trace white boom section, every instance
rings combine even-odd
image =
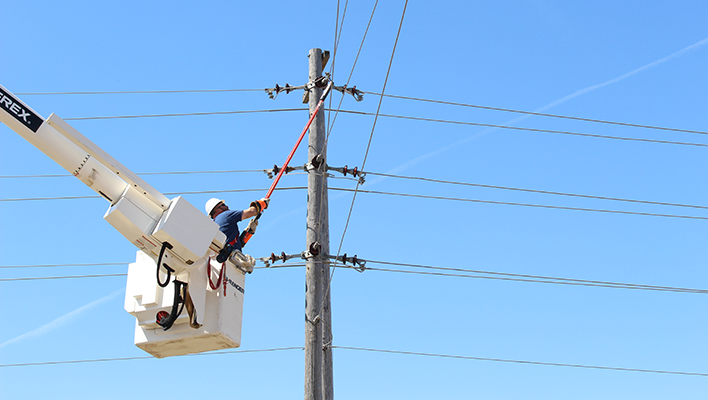
[[[125,190],[127,183],[121,179],[99,162],[91,157],[89,153],[82,149],[51,126],[45,123],[42,117],[16,98],[2,86],[0,86],[0,108],[5,112],[0,112],[0,120],[65,169],[112,203],[116,202]]]
[[[197,260],[204,259],[212,251],[218,251],[224,244],[225,238],[213,221],[184,199],[180,197],[170,200],[139,177],[59,117],[53,114],[46,120],[0,85],[0,121],[5,124],[88,186],[109,201],[111,205],[104,218],[132,243],[153,258],[157,258],[164,242],[170,243],[172,249],[165,252],[165,263],[177,273],[196,267]]]
[[[64,136],[101,163],[108,168],[115,174],[128,183],[157,205],[164,210],[168,208],[170,200],[144,181],[139,177],[108,154],[71,126],[55,114],[51,114],[47,122]]]

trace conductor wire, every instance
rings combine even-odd
[[[401,96],[363,91],[364,93],[369,94],[394,98],[434,103],[475,108],[489,110],[523,114],[537,116],[574,120],[580,121],[623,126],[648,129],[687,133],[708,135],[708,132],[703,131],[682,129],[656,126],[621,122],[578,117],[560,115],[543,113],[526,111],[503,108],[477,105],[419,98],[406,96]]]

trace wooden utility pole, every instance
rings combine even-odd
[[[308,161],[319,166],[308,171],[308,196],[306,240],[309,252],[318,254],[306,260],[306,298],[305,349],[305,400],[333,399],[332,362],[330,341],[324,337],[331,338],[331,317],[329,305],[329,263],[328,191],[326,175],[325,144],[326,134],[323,113],[318,113],[310,126],[308,142]],[[309,82],[313,82],[322,75],[323,65],[322,49],[311,49],[309,53]],[[323,90],[314,86],[309,93],[309,108],[311,116],[316,108]]]

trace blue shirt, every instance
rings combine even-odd
[[[220,227],[220,231],[226,235],[226,242],[230,244],[232,240],[237,239],[237,243],[233,246],[240,251],[243,245],[239,239],[239,229],[237,223],[242,220],[242,210],[228,210],[219,214],[214,220]]]

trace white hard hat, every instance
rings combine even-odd
[[[211,198],[206,202],[205,206],[205,210],[207,214],[207,215],[211,216],[211,212],[213,211],[216,206],[225,201],[217,198]]]

